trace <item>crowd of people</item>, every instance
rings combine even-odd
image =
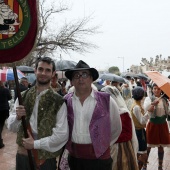
[[[150,151],[152,147],[158,147],[158,170],[163,170],[164,148],[170,146],[169,126],[167,121],[170,114],[169,99],[155,83],[148,84],[142,79],[136,79],[130,76],[126,77],[127,82],[123,83],[107,80],[104,82],[103,87],[99,91],[93,83],[99,78],[99,73],[95,68],[91,68],[88,64],[81,60],[77,64],[74,68],[66,71],[65,75],[70,83],[69,88],[66,87],[67,81],[60,82],[57,75],[54,61],[48,57],[44,57],[37,60],[35,67],[36,80],[34,85],[30,86],[28,80],[24,78],[20,80],[20,89],[23,103],[21,106],[15,92],[15,103],[10,115],[8,102],[11,98],[9,90],[3,86],[2,81],[0,84],[0,94],[6,96],[0,104],[4,103],[4,107],[0,107],[0,111],[4,118],[1,122],[0,126],[1,134],[6,118],[8,129],[17,133],[17,141],[18,147],[16,157],[16,170],[30,170],[30,158],[27,151],[31,151],[34,168],[41,170],[56,170],[57,168],[61,170],[146,170]],[[26,137],[24,133],[25,129],[22,125],[23,117],[25,118],[27,135]],[[2,136],[0,142],[0,148],[4,147]]]

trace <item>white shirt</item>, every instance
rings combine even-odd
[[[52,130],[52,135],[34,141],[34,149],[43,149],[50,152],[55,152],[62,148],[66,143],[68,139],[69,132],[68,128],[67,113],[67,108],[65,103],[64,102],[60,109],[56,115],[56,125]],[[16,108],[19,104],[17,99],[14,106],[13,112],[12,112],[7,120],[7,125],[8,129],[14,132],[17,132],[21,124],[21,120],[17,120],[16,117]],[[30,119],[30,125],[34,133],[37,133],[37,117],[38,107],[39,101],[42,95],[43,94],[47,91],[46,90],[42,92],[37,96],[34,107],[33,112]]]
[[[156,112],[156,116],[160,117],[164,115],[165,115],[165,110],[163,105],[163,101],[162,100],[164,99],[160,99],[158,104],[157,107]],[[144,108],[146,112],[150,107],[151,103],[151,101],[150,97],[146,97],[144,103]]]
[[[133,112],[134,115],[140,123],[141,124],[146,124],[149,118],[149,115],[147,114],[142,115],[142,113],[141,109],[137,104],[135,107],[134,105]]]
[[[88,96],[82,105],[78,97],[74,94],[72,98],[72,101],[74,113],[74,122],[72,136],[72,141],[76,143],[83,144],[87,144],[92,143],[89,130],[89,127],[92,116],[93,113],[97,102],[94,96],[94,91],[92,90],[91,94]],[[115,143],[119,136],[122,130],[121,119],[120,120],[119,110],[117,105],[115,101],[110,97],[110,110],[111,136],[111,144]]]

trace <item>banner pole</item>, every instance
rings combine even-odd
[[[17,71],[16,66],[13,66],[13,70],[14,76],[16,87],[17,96],[18,96],[19,105],[23,105],[21,94],[19,89],[19,85]],[[32,155],[31,150],[27,150],[29,162],[30,168],[31,170],[35,170],[34,167],[33,159]],[[27,138],[28,138],[27,128],[26,123],[25,116],[21,116],[23,117],[21,119],[24,132],[24,137]]]

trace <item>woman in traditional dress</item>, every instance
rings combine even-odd
[[[167,99],[162,96],[162,91],[155,83],[152,85],[152,89],[153,95],[150,97],[146,97],[145,101],[144,102],[144,109],[149,112],[151,116],[148,125],[147,123],[146,132],[147,139],[148,151],[147,150],[148,156],[152,147],[158,147],[158,170],[163,170],[163,165],[164,151],[164,147],[170,147],[170,138],[167,120],[167,118],[170,113],[169,107]]]
[[[119,111],[122,123],[122,131],[117,141],[110,147],[111,155],[111,156],[113,160],[112,166],[112,170],[138,170],[137,157],[138,143],[137,138],[135,132],[134,125],[129,111],[124,100],[121,95],[119,90],[114,86],[110,86],[110,85],[104,87],[100,90],[109,93],[111,96],[116,102],[119,108]]]

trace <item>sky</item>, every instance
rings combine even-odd
[[[64,53],[61,54],[63,59],[67,59],[77,61],[82,60],[91,66],[99,70],[105,70],[113,66],[117,66],[121,72],[125,72],[133,65],[140,65],[142,57],[150,60],[150,56],[151,57],[155,58],[156,55],[162,55],[162,59],[167,59],[170,54],[170,0],[104,0],[106,1],[98,0],[68,0],[68,2],[71,6],[71,10],[64,16],[69,20],[86,16],[93,15],[93,21],[89,24],[96,25],[101,25],[99,30],[101,33],[95,35],[88,39],[99,47],[98,49],[92,49],[90,53],[83,55],[75,53],[68,56]]]

